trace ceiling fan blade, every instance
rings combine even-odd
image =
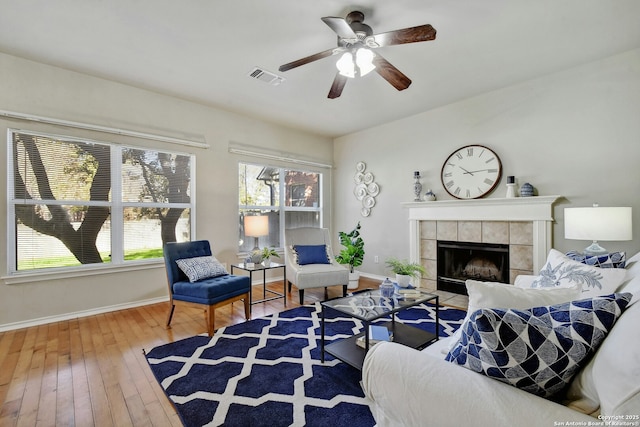
[[[358,39],[356,34],[351,27],[344,18],[334,17],[323,17],[322,20],[326,24],[342,39],[355,43]]]
[[[279,67],[279,71],[283,72],[317,60],[319,60],[333,55],[339,53],[339,50],[335,48],[328,50],[311,55],[297,60],[283,65]]]
[[[340,97],[348,78],[344,76],[338,72],[334,80],[328,95],[328,98],[333,99]]]
[[[376,53],[372,62],[376,66],[375,71],[399,91],[406,89],[413,82],[399,70],[380,55]]]
[[[430,24],[408,28],[382,33],[371,36],[372,38],[378,46],[371,46],[374,47],[378,47],[387,46],[410,43],[434,40],[436,37],[436,31]]]

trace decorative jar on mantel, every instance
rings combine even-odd
[[[421,196],[422,188],[423,188],[421,183],[420,182],[420,177],[421,179],[420,172],[415,170],[414,175],[414,191],[415,197],[414,201],[417,202],[421,201],[420,194]]]
[[[534,188],[529,182],[523,184],[520,188],[520,193],[521,197],[529,197],[534,196]]]

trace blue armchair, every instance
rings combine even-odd
[[[251,283],[249,277],[232,275],[224,271],[219,272],[212,277],[204,277],[192,282],[178,265],[177,260],[187,260],[195,258],[211,256],[212,254],[209,242],[205,240],[176,243],[166,243],[163,249],[170,299],[170,309],[166,323],[169,328],[176,305],[198,308],[204,308],[208,334],[212,336],[215,330],[215,309],[238,300],[244,300],[245,318],[250,320],[250,301]]]

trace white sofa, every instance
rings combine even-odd
[[[372,410],[378,427],[395,426],[459,426],[463,425],[502,426],[619,425],[640,425],[640,304],[635,304],[640,296],[640,253],[627,261],[625,281],[617,290],[634,294],[631,302],[590,361],[575,376],[564,401],[559,403],[537,396],[444,360],[453,337],[441,339],[421,352],[395,343],[380,343],[373,347],[366,356],[363,368],[362,383],[365,394],[372,402]],[[606,424],[605,421],[624,422],[629,424]]]

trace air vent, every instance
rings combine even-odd
[[[277,86],[286,80],[284,78],[273,73],[263,69],[264,68],[256,67],[248,74],[248,76],[259,80],[272,85]]]

